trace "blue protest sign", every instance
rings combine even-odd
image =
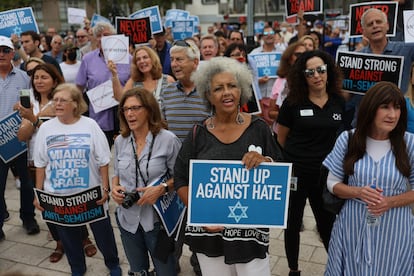
[[[190,161],[190,174],[188,224],[196,226],[216,225],[244,227],[263,227],[286,228],[291,168],[291,163],[264,163],[254,169],[246,170],[240,161],[191,160]]]
[[[254,25],[254,33],[257,34],[263,34],[265,24],[264,21],[257,21],[259,22],[255,22]]]
[[[0,34],[4,36],[9,37],[13,34],[20,36],[21,33],[27,31],[34,31],[39,33],[39,31],[33,12],[32,8],[28,7],[29,8],[22,8],[16,9],[0,12]]]
[[[259,53],[249,54],[249,57],[253,58],[256,64],[258,78],[266,76],[273,78],[277,77],[277,72],[282,54],[281,52],[271,52],[269,53]]]
[[[185,20],[181,21],[173,21],[172,23],[172,27],[171,32],[174,40],[183,40],[189,37],[193,36],[194,25],[194,21],[190,20]]]
[[[177,9],[169,9],[171,10],[167,10],[166,14],[164,20],[165,18],[164,26],[167,28],[171,28],[172,26],[172,22],[176,20],[186,20],[189,18],[190,14],[188,11]]]
[[[199,30],[198,28],[200,24],[199,18],[198,16],[194,16],[190,15],[189,18],[189,19],[194,21],[194,26],[193,35],[199,34]]]
[[[159,33],[163,31],[162,25],[162,21],[158,5],[139,10],[133,13],[128,17],[133,18],[143,18],[148,17],[150,18],[150,22],[152,34],[154,34]]]
[[[168,18],[172,18],[178,20],[186,20],[190,16],[190,12],[184,10],[178,9],[170,9],[166,11],[166,13],[165,17]]]
[[[91,21],[91,27],[93,27],[97,24],[95,23],[102,22],[111,23],[111,21],[109,19],[105,17],[95,13],[96,14],[93,14]]]
[[[186,209],[184,203],[180,199],[175,191],[166,194],[160,197],[153,206],[157,212],[163,224],[168,236],[172,236],[172,235],[179,225],[183,216],[185,209]],[[157,186],[161,183],[166,181],[169,177],[165,176],[149,185]]]
[[[78,193],[66,195],[52,194],[38,189],[34,189],[36,197],[41,207],[43,207],[44,211],[42,211],[42,217],[45,221],[60,225],[69,226],[76,226],[85,225],[89,223],[107,218],[107,213],[105,210],[104,205],[98,205],[95,201],[102,199],[101,188],[99,185]]]
[[[12,160],[24,152],[28,150],[25,142],[20,142],[17,137],[17,133],[19,129],[22,120],[20,116],[17,111],[9,115],[8,115],[0,120],[0,158],[6,163]]]

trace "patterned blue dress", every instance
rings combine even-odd
[[[328,254],[328,262],[326,267],[325,276],[337,276],[341,275],[354,276],[384,276],[389,275],[410,276],[414,275],[414,219],[410,206],[393,208],[381,215],[377,226],[369,226],[366,222],[367,209],[365,203],[357,199],[347,200],[341,211],[337,217],[332,231]],[[362,187],[372,183],[373,179],[377,178],[377,186],[383,189],[383,196],[392,196],[401,194],[407,191],[408,183],[410,188],[414,190],[414,136],[406,132],[405,139],[411,165],[411,173],[409,179],[403,176],[397,169],[395,163],[396,159],[391,149],[381,159],[376,162],[366,153],[363,158],[357,161],[354,166],[355,173],[349,177],[349,185]],[[343,132],[338,138],[334,148],[323,163],[336,177],[343,178],[344,172],[342,167],[344,156],[347,150],[348,136],[347,132]]]

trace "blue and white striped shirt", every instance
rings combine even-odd
[[[22,89],[30,89],[30,79],[27,74],[23,71],[17,68],[13,67],[13,68],[4,80],[1,76],[0,79],[0,119],[12,113],[13,111],[13,107],[19,100],[19,91]]]

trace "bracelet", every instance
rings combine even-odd
[[[169,191],[168,188],[168,184],[164,182],[163,182],[159,185],[162,185],[165,189],[165,193],[166,195]]]
[[[264,156],[266,159],[271,160],[267,162],[272,162],[273,163],[274,162],[273,158],[272,158],[269,156]]]
[[[32,121],[32,126],[36,128],[37,127],[40,125],[41,120],[38,118],[37,119],[34,123]]]
[[[112,190],[108,187],[109,188],[103,188],[103,192],[104,191],[108,193],[112,192],[110,191]]]

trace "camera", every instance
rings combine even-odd
[[[120,191],[121,194],[125,195],[124,200],[123,198],[122,206],[126,209],[130,208],[133,204],[135,204],[140,198],[139,192],[138,191],[132,192],[128,192]]]

